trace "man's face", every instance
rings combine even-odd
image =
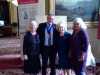
[[[47,16],[47,22],[52,23],[54,20],[54,16]]]

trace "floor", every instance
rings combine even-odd
[[[0,70],[0,75],[26,75],[28,74],[24,74],[23,70],[21,69],[7,69],[5,70]],[[100,75],[100,66],[98,70],[97,68],[98,72],[96,70],[95,72],[97,73],[93,73],[88,71],[88,74],[86,75]],[[56,70],[56,75],[62,75],[64,74],[60,71]],[[47,74],[48,75],[49,75],[50,71],[49,68]],[[70,75],[75,75],[74,72]],[[41,73],[37,74],[40,75],[41,75]]]
[[[3,37],[5,38],[0,38],[0,55],[9,54],[15,54],[20,53],[20,39],[19,39],[15,37]]]

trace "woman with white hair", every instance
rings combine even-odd
[[[71,68],[75,71],[76,75],[86,75],[85,70],[86,64],[85,66],[87,55],[88,46],[89,42],[88,37],[86,30],[85,31],[86,27],[84,21],[80,18],[75,18],[74,22],[73,23],[73,32],[72,36],[70,40],[70,60]]]
[[[92,51],[91,46],[90,42],[89,41],[87,52],[86,63],[85,64],[87,68],[89,67],[93,67],[93,69],[96,65],[96,62],[92,52],[91,49]],[[83,29],[86,31],[87,31],[87,26],[86,25],[81,18],[77,18],[76,20],[80,22],[82,24],[81,27]]]
[[[40,40],[39,42],[39,36],[36,32],[37,28],[37,23],[35,21],[31,21],[29,25],[28,24],[27,32],[25,34],[23,44],[23,53],[25,57],[24,62],[24,72],[27,73],[31,75],[37,75],[38,72],[39,74],[40,68],[40,64],[39,51],[39,44]]]
[[[67,29],[66,30],[67,26],[68,25],[64,24],[64,22],[63,22],[59,24],[58,29],[59,33],[59,37],[57,43],[58,41],[58,59],[59,57],[58,64],[58,69],[61,71],[63,71],[63,74],[66,75],[66,74],[69,75],[69,61],[68,57],[69,49],[69,41],[71,34],[66,31]]]
[[[85,62],[86,67],[92,66],[93,67],[97,66],[96,65],[96,62],[92,52],[91,49],[91,45],[89,41],[87,53],[86,64]],[[85,30],[87,33],[87,26],[86,25],[81,18],[76,18],[76,21],[79,22],[80,22],[81,26],[81,28]]]

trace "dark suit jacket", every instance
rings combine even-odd
[[[40,23],[38,29],[37,28],[37,32],[39,35],[40,41],[40,45],[43,46],[44,46],[45,36],[45,28],[47,27],[47,23],[46,22],[44,23]],[[53,35],[53,44],[55,47],[57,43],[58,31],[56,29],[56,24],[53,24],[53,30],[54,28],[53,32],[54,30]]]

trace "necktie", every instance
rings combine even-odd
[[[51,32],[52,26],[50,24],[47,28],[47,31],[49,35],[48,40],[48,44],[50,47],[51,43]]]
[[[51,27],[52,26],[48,26],[47,29],[47,31],[50,35]]]

